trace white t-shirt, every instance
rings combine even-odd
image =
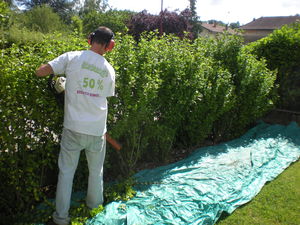
[[[90,50],[78,51],[68,52],[63,54],[51,61],[49,63],[55,74],[65,74],[67,79],[66,78],[65,98],[64,127],[76,132],[96,136],[103,136],[106,132],[107,110],[107,101],[106,97],[114,96],[115,86],[115,72],[111,65],[107,61],[104,57]]]

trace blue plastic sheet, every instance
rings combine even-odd
[[[271,181],[293,162],[300,158],[300,128],[296,123],[292,123],[288,126],[272,125],[261,123],[238,139],[215,146],[206,147],[198,149],[186,159],[169,165],[150,170],[144,170],[136,174],[137,184],[134,188],[138,191],[134,198],[126,202],[113,202],[107,205],[104,211],[93,218],[87,223],[90,225],[116,225],[177,224],[214,224],[218,219],[223,211],[231,213],[238,207],[248,202],[256,196],[266,182]]]

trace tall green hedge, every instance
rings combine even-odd
[[[268,36],[249,45],[247,48],[251,53],[256,55],[258,59],[265,58],[268,68],[272,70],[277,70],[278,72],[276,83],[279,87],[278,92],[280,96],[280,100],[277,106],[280,108],[298,111],[300,111],[300,62],[300,23],[299,21],[293,24],[284,26],[280,29],[276,30]]]
[[[109,175],[113,178],[119,174],[128,175],[135,170],[138,163],[167,161],[174,148],[188,148],[201,145],[206,138],[213,138],[216,142],[235,137],[243,133],[248,126],[273,106],[273,85],[276,77],[274,72],[269,71],[263,61],[258,61],[250,54],[245,52],[239,38],[232,36],[224,36],[217,39],[198,39],[193,42],[173,36],[158,37],[154,33],[142,36],[140,43],[136,43],[132,37],[127,35],[121,36],[117,35],[115,50],[106,56],[117,72],[116,96],[109,98],[109,112],[108,125],[110,134],[121,142],[123,149],[117,152],[108,147],[105,165],[105,176]],[[34,71],[40,65],[66,51],[84,49],[88,46],[85,41],[69,36],[65,42],[56,37],[48,37],[41,43],[29,45],[13,45],[9,48],[1,50],[0,69],[1,76],[0,83],[0,115],[1,119],[0,134],[0,174],[2,183],[0,193],[1,220],[5,221],[9,218],[15,218],[18,212],[29,210],[45,197],[47,186],[56,182],[58,154],[63,112],[47,89],[47,78],[35,78]],[[75,189],[82,188],[86,183],[87,168],[80,163],[75,179]]]
[[[0,83],[0,152],[0,169],[1,185],[0,197],[1,221],[6,221],[11,222],[13,218],[18,218],[17,213],[28,210],[37,202],[42,200],[43,196],[47,192],[46,187],[50,184],[52,179],[56,180],[57,163],[56,163],[59,147],[59,141],[62,125],[63,111],[56,103],[51,94],[47,88],[47,79],[37,79],[34,74],[35,70],[40,64],[48,61],[62,52],[77,48],[83,47],[82,41],[71,37],[67,42],[53,40],[59,37],[50,37],[39,44],[28,46],[13,44],[11,48],[1,50],[0,67],[0,72],[1,76]]]

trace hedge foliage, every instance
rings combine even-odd
[[[288,109],[298,111],[300,111],[300,62],[300,21],[293,24],[284,26],[280,29],[276,30],[268,36],[249,45],[249,51],[256,55],[258,59],[265,58],[268,68],[272,70],[277,70],[278,72],[276,83],[279,87],[280,100],[278,104],[278,108]]]
[[[140,42],[136,43],[133,37],[126,35],[116,35],[116,49],[106,56],[117,72],[116,97],[109,98],[109,112],[108,125],[110,134],[122,143],[123,147],[120,153],[108,148],[105,166],[106,173],[115,178],[118,174],[129,175],[140,162],[163,162],[168,160],[173,149],[200,146],[208,137],[218,141],[235,137],[243,133],[248,126],[270,109],[273,105],[273,90],[276,74],[267,69],[265,62],[256,60],[254,56],[244,51],[240,39],[233,36],[223,36],[216,39],[197,39],[193,42],[187,39],[180,39],[172,35],[159,37],[154,32],[141,37]],[[0,69],[1,76],[0,83],[0,124],[0,155],[0,174],[2,183],[0,193],[1,221],[17,217],[17,213],[32,209],[38,201],[42,201],[50,184],[56,184],[57,160],[62,122],[63,112],[47,88],[47,79],[35,77],[34,71],[41,63],[45,63],[62,53],[68,51],[88,48],[86,42],[75,37],[68,37],[64,42],[58,37],[51,36],[39,43],[30,45],[13,45],[9,48],[1,50]],[[75,179],[75,189],[86,184],[87,168],[81,164]]]
[[[48,61],[64,51],[68,51],[74,48],[84,47],[84,43],[80,40],[73,38],[66,41],[55,41],[54,39],[59,37],[50,37],[43,42],[35,45],[13,45],[9,48],[1,50],[0,67],[0,72],[1,76],[0,83],[1,90],[0,107],[0,148],[1,152],[0,165],[0,173],[2,184],[0,194],[1,221],[9,221],[17,217],[16,213],[31,209],[35,202],[42,200],[44,193],[48,190],[42,190],[42,188],[47,186],[51,180],[49,171],[56,171],[57,164],[56,162],[59,148],[58,141],[62,126],[63,111],[56,103],[47,88],[47,79],[38,79],[34,76],[34,72],[37,66]],[[56,179],[55,174],[53,179]]]

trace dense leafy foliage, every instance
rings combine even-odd
[[[110,27],[115,32],[127,33],[126,23],[130,17],[129,31],[133,36],[116,34],[116,49],[106,56],[117,71],[117,96],[109,99],[109,113],[108,124],[110,134],[123,145],[123,151],[117,152],[108,147],[105,165],[105,180],[113,180],[118,177],[130,176],[142,163],[167,162],[174,149],[193,149],[208,140],[215,142],[231,139],[241,134],[254,122],[275,105],[276,99],[274,82],[278,82],[281,108],[300,110],[299,91],[300,60],[299,45],[299,23],[291,26],[286,26],[267,37],[244,48],[240,39],[234,36],[220,36],[216,39],[197,38],[192,41],[184,31],[195,32],[191,21],[196,15],[187,10],[179,13],[165,11],[156,16],[143,12],[136,14],[129,11],[96,11],[91,8],[71,17],[69,26],[66,28],[57,15],[47,6],[35,7],[25,12],[19,13],[12,12],[4,2],[0,2],[1,43],[0,74],[0,177],[2,182],[0,194],[0,221],[6,224],[15,222],[22,218],[22,222],[37,218],[34,213],[30,219],[20,215],[35,209],[37,203],[43,202],[51,206],[46,212],[39,210],[41,218],[46,219],[52,212],[53,204],[46,200],[56,183],[58,154],[63,112],[47,88],[47,79],[34,77],[35,68],[66,51],[84,49],[88,47],[86,41],[81,39],[82,34],[86,35],[101,24]],[[134,192],[131,188],[134,181],[130,180],[106,188],[105,194],[106,201],[125,200],[133,196]],[[80,160],[79,167],[75,176],[74,190],[86,190],[87,165],[83,154]],[[92,212],[87,211],[85,207],[71,208],[71,214],[82,216],[74,219],[74,224],[82,224],[86,218],[102,210],[102,206]],[[161,35],[160,24],[164,32],[172,35]],[[54,31],[63,30],[65,34],[58,34]],[[72,35],[68,35],[73,31],[77,31]]]
[[[6,42],[6,38],[5,38],[7,31],[7,30],[9,27],[9,23],[11,15],[11,12],[8,7],[8,4],[3,1],[1,1],[0,4],[0,34],[1,32],[0,41],[0,45],[2,49],[5,46]]]
[[[62,31],[66,28],[65,27],[60,18],[59,15],[54,12],[53,13],[53,9],[46,5],[41,5],[43,6],[38,6],[31,9],[21,14],[14,15],[17,17],[16,20],[19,28],[25,27],[29,30],[34,31],[38,31],[42,33],[49,33],[57,31]]]
[[[92,31],[98,28],[99,24],[103,26],[106,26],[113,30],[116,33],[125,33],[127,30],[126,24],[129,19],[134,13],[130,11],[124,10],[126,11],[122,11],[108,10],[110,11],[103,12],[91,11],[85,14],[82,14],[81,16],[84,26],[84,27],[83,31],[85,35],[87,35]]]
[[[28,9],[32,9],[36,7],[40,7],[44,5],[46,5],[52,8],[54,12],[58,14],[62,20],[67,21],[69,18],[71,14],[69,13],[73,10],[74,4],[75,6],[76,1],[72,0],[16,0],[17,3],[27,8]]]
[[[74,46],[83,47],[84,45],[81,40],[73,38],[68,39],[68,42],[56,41],[51,36],[40,44],[36,44],[24,46],[13,45],[9,48],[1,50],[0,69],[1,78],[0,80],[1,92],[0,107],[1,126],[0,145],[1,153],[0,164],[1,170],[0,174],[2,183],[1,188],[1,221],[9,221],[17,217],[17,213],[25,210],[30,210],[34,203],[41,200],[45,193],[42,187],[45,187],[51,183],[51,175],[55,177],[57,154],[59,147],[58,143],[62,125],[62,109],[59,108],[47,89],[47,81],[43,79],[37,79],[33,76],[36,66],[41,64],[63,52],[74,49]]]
[[[0,40],[2,48],[5,48],[15,43],[18,44],[26,44],[42,42],[44,34],[55,33],[59,32],[67,34],[72,32],[71,30],[79,32],[83,30],[79,28],[82,21],[76,21],[75,17],[72,26],[67,27],[61,20],[59,16],[49,7],[45,5],[39,6],[31,9],[22,13],[11,10],[3,3],[0,4],[1,16],[2,17],[0,30],[1,32]]]
[[[11,10],[5,2],[0,2],[0,17],[1,45],[2,47],[9,46],[13,43],[26,44],[41,42],[43,39],[43,35],[47,34],[60,33],[67,37],[71,33],[76,32],[79,37],[86,36],[101,25],[109,27],[116,33],[120,32],[125,34],[128,30],[126,24],[129,19],[135,12],[124,10],[111,10],[103,11],[107,4],[106,1],[100,1],[104,3],[102,11],[90,7],[80,8],[76,10],[65,12],[68,16],[63,17],[53,8],[51,4],[48,4],[49,1],[36,1],[34,7],[30,7],[23,11],[17,10]],[[86,1],[87,5],[89,2],[93,4],[93,1]]]
[[[6,3],[3,1],[1,1],[0,4],[0,20],[1,28],[4,29],[2,28],[7,28],[8,24],[10,11],[8,7],[7,3]]]
[[[160,34],[164,33],[169,34],[175,34],[180,37],[183,37],[185,32],[192,32],[192,25],[190,22],[192,15],[191,11],[187,9],[179,13],[175,12],[171,12],[167,10],[163,11],[158,15],[154,15],[149,13],[145,10],[132,16],[127,25],[129,30],[129,34],[133,35],[137,39],[139,39],[140,35],[144,32],[156,31],[160,31]]]
[[[136,169],[138,164],[149,162],[166,162],[175,147],[188,148],[202,145],[205,139],[213,137],[216,142],[239,135],[253,122],[272,107],[272,93],[275,74],[267,69],[264,61],[258,61],[250,54],[243,51],[241,39],[233,36],[225,36],[218,39],[205,39],[199,38],[192,42],[188,39],[182,39],[172,35],[158,37],[157,33],[150,33],[140,37],[138,44],[131,35],[117,35],[115,50],[105,55],[117,72],[116,97],[109,98],[109,113],[108,124],[110,134],[122,143],[123,149],[117,152],[108,147],[105,165],[105,179],[114,179],[120,174],[127,177]],[[34,77],[35,68],[66,51],[83,49],[87,48],[86,41],[69,35],[65,40],[58,36],[46,36],[40,43],[14,45],[1,51],[0,68],[1,77],[0,84],[1,97],[0,102],[1,131],[0,140],[0,175],[2,183],[0,194],[1,221],[19,217],[18,213],[33,209],[37,203],[45,198],[50,185],[56,185],[57,167],[56,163],[62,124],[62,111],[47,88],[47,79]],[[74,182],[74,190],[85,190],[87,172],[85,158],[81,158]],[[124,191],[131,192],[127,185]]]
[[[277,70],[278,74],[276,83],[279,85],[279,89],[280,101],[278,105],[281,108],[299,111],[300,109],[300,93],[299,89],[300,83],[300,50],[300,22],[291,25],[287,25],[278,30],[276,30],[268,36],[249,45],[248,49],[257,56],[258,59],[264,58],[268,66],[271,70]]]
[[[93,11],[98,12],[103,12],[109,7],[108,4],[108,0],[84,0],[83,7],[81,8],[79,13],[82,14],[87,14]]]

